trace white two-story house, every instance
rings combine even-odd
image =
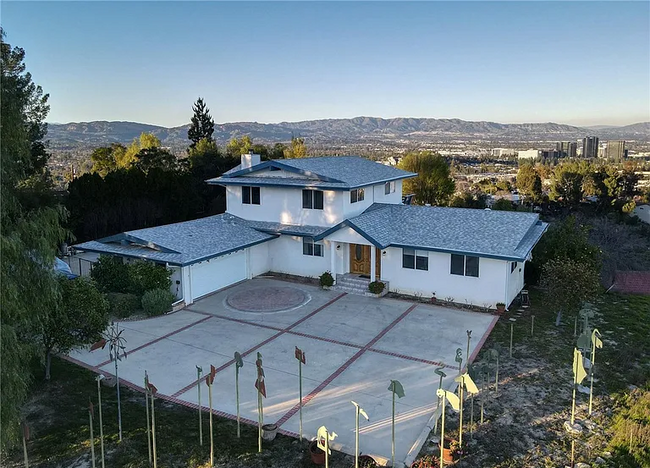
[[[548,226],[532,213],[402,205],[402,181],[417,175],[359,157],[322,157],[261,162],[259,155],[245,154],[238,167],[206,183],[226,186],[227,211],[223,214],[181,223],[127,232],[76,246],[80,250],[144,259],[166,264],[172,270],[173,292],[188,305],[203,296],[240,281],[270,272],[316,278],[328,270],[341,284],[351,277],[386,282],[390,291],[449,300],[460,303],[494,307],[499,302],[509,304],[523,288],[525,263],[531,258],[531,251]]]

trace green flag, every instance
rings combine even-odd
[[[582,353],[578,349],[574,348],[574,356],[573,369],[575,377],[575,381],[578,385],[582,382],[587,375],[587,373],[584,368],[583,364],[583,360]]]
[[[389,391],[393,392],[400,398],[404,397],[405,393],[402,385],[399,381],[395,380],[391,380],[391,382],[388,388]]]

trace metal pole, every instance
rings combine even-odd
[[[153,393],[150,397],[151,407],[151,425],[152,445],[153,467],[156,468],[157,466],[156,446],[155,429],[155,414],[154,397]]]
[[[497,353],[496,360],[496,364],[495,383],[495,394],[498,395],[498,391],[499,371],[499,356]]]
[[[149,466],[152,466],[153,462],[151,442],[151,435],[150,424],[151,422],[149,404],[149,389],[148,391],[146,372],[145,373],[145,402],[147,422],[147,427],[146,431],[147,435],[148,450],[149,460]]]
[[[459,433],[459,446],[462,447],[463,424],[463,408],[464,404],[463,400],[464,388],[464,377],[461,376],[460,389],[459,394],[460,398],[460,402]]]
[[[589,404],[588,413],[590,417],[592,413],[593,393],[593,384],[594,380],[593,376],[596,350],[595,340],[592,338],[592,356],[590,371],[590,389]]]
[[[91,452],[92,468],[95,468],[96,464],[95,463],[95,453],[94,446],[93,425],[93,417],[92,410],[89,409],[89,413],[90,433],[90,442]]]
[[[199,438],[200,446],[202,446],[203,440],[202,426],[201,403],[201,368],[197,366],[197,379],[198,401],[198,407],[199,429]]]
[[[359,408],[357,405],[355,408],[355,468],[359,468],[358,462],[359,456]]]
[[[98,404],[99,416],[100,436],[101,458],[101,462],[102,468],[105,468],[105,454],[104,449],[103,426],[102,410],[101,391],[101,384],[100,386],[101,379],[97,379],[98,395]]]
[[[213,431],[213,422],[212,399],[212,384],[208,385],[209,393],[209,408],[210,412],[209,417],[209,422],[210,444],[210,467],[214,466],[214,454]]]
[[[471,403],[470,422],[470,434],[473,435],[474,415],[474,407],[473,402],[474,398],[474,394],[471,394],[470,399]],[[473,436],[472,439],[473,441]]]
[[[509,324],[511,325],[510,336],[510,347],[509,354],[510,358],[512,358],[513,340],[513,331],[514,323],[512,322]]]
[[[534,336],[534,321],[535,317],[533,314],[531,317],[531,337]]]
[[[391,455],[391,466],[394,467],[395,465],[394,461],[395,459],[395,392],[393,389],[392,396],[392,443],[391,450],[392,448]]]
[[[329,468],[329,431],[326,431],[325,438],[325,468]]]
[[[469,370],[470,358],[470,346],[471,336],[472,330],[467,330],[467,346],[466,363],[468,367],[468,371]]]
[[[118,404],[118,425],[119,441],[122,442],[122,425],[121,410],[120,387],[118,371],[118,360],[116,355],[115,361],[115,366],[116,388]],[[119,348],[116,353],[119,353]]]
[[[262,427],[263,423],[262,408],[262,396],[260,391],[258,389],[258,452],[261,453],[262,451]]]
[[[298,358],[299,370],[299,435],[301,442],[303,437],[303,426],[302,403],[302,361]],[[357,416],[357,423],[358,421],[358,414]]]
[[[236,407],[237,421],[237,438],[240,438],[241,434],[240,425],[240,409],[239,386],[239,368],[236,364],[235,368],[236,374],[236,403],[237,409]]]
[[[574,332],[573,336],[576,337],[577,335],[577,329],[578,315],[575,316],[574,327]]]
[[[572,399],[572,406],[571,419],[571,423],[572,427],[574,425],[575,415],[575,409],[576,389],[577,385],[576,381],[576,377],[574,376],[573,388]],[[574,374],[575,376],[575,371]]]
[[[442,415],[441,426],[440,449],[440,468],[444,468],[443,461],[444,438],[445,428],[445,412],[446,394],[443,394],[442,401]]]

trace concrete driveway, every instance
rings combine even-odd
[[[128,357],[120,362],[120,379],[132,387],[141,388],[145,369],[162,398],[197,408],[196,364],[207,372],[212,364],[218,371],[213,388],[214,408],[223,417],[236,418],[234,351],[242,353],[245,364],[240,371],[241,418],[254,425],[257,421],[256,368],[256,352],[262,353],[267,393],[264,403],[264,423],[277,423],[283,433],[297,436],[299,429],[298,361],[294,357],[295,345],[306,353],[306,363],[303,367],[303,436],[311,439],[322,424],[339,435],[332,447],[348,453],[354,453],[354,408],[350,401],[358,402],[370,416],[370,422],[361,421],[360,452],[391,460],[391,393],[388,388],[391,379],[400,380],[406,395],[396,403],[396,461],[410,463],[417,454],[429,431],[437,404],[436,391],[439,379],[433,369],[444,366],[448,376],[443,385],[452,389],[458,369],[454,359],[457,347],[465,353],[467,342],[466,330],[472,330],[471,355],[476,355],[498,317],[489,315],[383,298],[379,299],[349,295],[301,284],[258,278],[215,293],[176,313],[146,320],[122,322]],[[92,352],[80,350],[70,354],[70,359],[97,372],[111,374],[114,368],[105,349]],[[202,407],[207,407],[207,399],[203,396]]]

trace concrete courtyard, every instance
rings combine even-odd
[[[264,278],[257,278],[217,292],[176,313],[146,320],[121,322],[128,357],[119,362],[120,381],[135,388],[142,388],[145,369],[161,398],[197,408],[196,365],[201,366],[206,374],[213,364],[217,369],[213,390],[214,409],[217,414],[234,419],[236,412],[234,351],[241,352],[245,365],[240,371],[240,412],[244,422],[257,424],[256,365],[257,352],[262,353],[267,395],[264,404],[264,423],[277,423],[283,433],[297,436],[299,431],[299,411],[298,361],[294,357],[295,345],[305,351],[306,363],[303,367],[303,437],[313,438],[321,424],[339,435],[331,447],[349,453],[354,453],[354,400],[369,414],[370,422],[360,421],[360,451],[380,459],[391,460],[391,393],[388,388],[391,379],[400,380],[406,395],[396,402],[396,462],[410,464],[427,438],[437,404],[436,391],[439,379],[433,369],[444,366],[447,377],[442,385],[454,389],[458,366],[454,359],[457,347],[463,350],[464,365],[468,330],[472,330],[470,352],[474,357],[497,320],[495,316],[391,299],[355,296],[304,285]],[[106,349],[92,352],[81,350],[70,353],[70,360],[98,372],[113,376],[114,368]],[[207,409],[207,387],[202,383],[202,406]]]

